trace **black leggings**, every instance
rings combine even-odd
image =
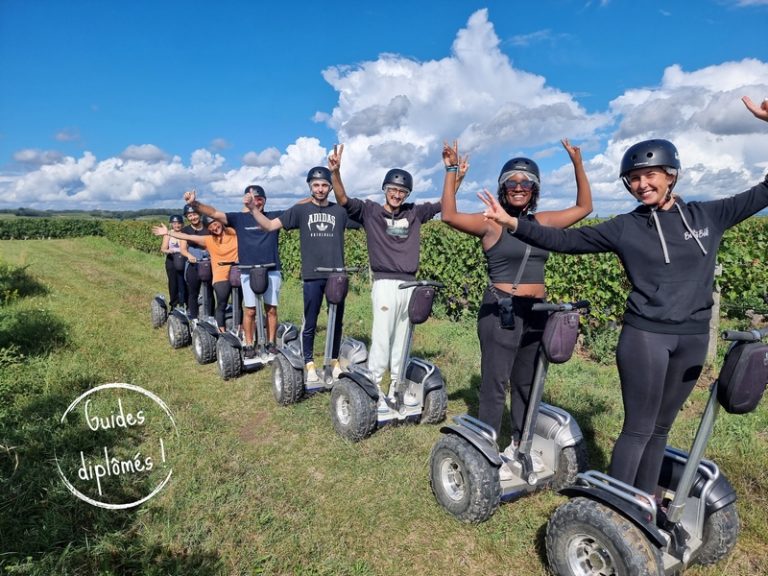
[[[520,439],[533,380],[542,333],[548,316],[546,312],[531,311],[531,306],[542,299],[519,297],[514,297],[515,329],[502,328],[500,324],[499,309],[496,297],[490,289],[486,289],[478,315],[477,329],[481,347],[481,385],[479,393],[479,405],[478,418],[500,432],[506,397],[506,388],[509,381],[511,400],[511,436],[516,442]],[[502,292],[497,290],[498,294],[504,296]]]
[[[186,301],[186,285],[183,273],[176,270],[172,255],[166,255],[165,266],[168,282],[168,287],[170,299],[169,304],[171,309],[179,305],[183,305]]]
[[[216,296],[215,320],[219,328],[226,328],[226,309],[229,297],[232,291],[232,287],[227,279],[223,281],[215,282],[213,286]],[[235,289],[239,291],[241,289],[238,285]],[[240,313],[240,317],[242,320],[242,313]],[[242,302],[242,298],[240,298],[240,302]]]
[[[617,362],[621,384],[625,418],[621,433],[613,450],[609,473],[613,477],[653,495],[657,485],[670,428],[701,373],[708,345],[708,334],[682,335],[653,333],[644,331],[625,324],[622,330],[617,349]]]
[[[184,279],[185,278],[187,285],[187,305],[188,317],[192,319],[198,318],[199,312],[199,308],[198,299],[200,294],[201,288],[205,291],[208,309],[204,311],[204,314],[211,315],[214,303],[213,294],[213,289],[210,283],[203,284],[200,280],[198,274],[198,269],[197,264],[187,263]]]

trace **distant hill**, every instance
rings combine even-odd
[[[112,211],[108,210],[41,210],[29,208],[18,208],[16,209],[0,209],[0,218],[4,218],[16,216],[21,217],[59,218],[82,218],[105,219],[126,220],[149,219],[155,218],[161,216],[167,217],[173,214],[180,214],[180,209],[147,208],[149,209]]]

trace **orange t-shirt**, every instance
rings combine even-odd
[[[218,237],[211,235],[204,236],[206,243],[206,248],[210,254],[212,266],[212,275],[214,283],[228,280],[229,274],[230,266],[219,266],[219,262],[238,261],[238,246],[236,233],[233,228],[225,227],[222,235]]]

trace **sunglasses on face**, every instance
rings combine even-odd
[[[390,186],[385,188],[385,191],[394,195],[408,196],[408,191],[403,189],[392,187]]]
[[[530,180],[517,181],[511,180],[505,180],[504,185],[506,190],[514,190],[519,187],[525,191],[531,191],[535,188],[535,183]]]

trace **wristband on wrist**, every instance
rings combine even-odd
[[[446,172],[458,172],[458,165],[451,165],[445,167]]]

